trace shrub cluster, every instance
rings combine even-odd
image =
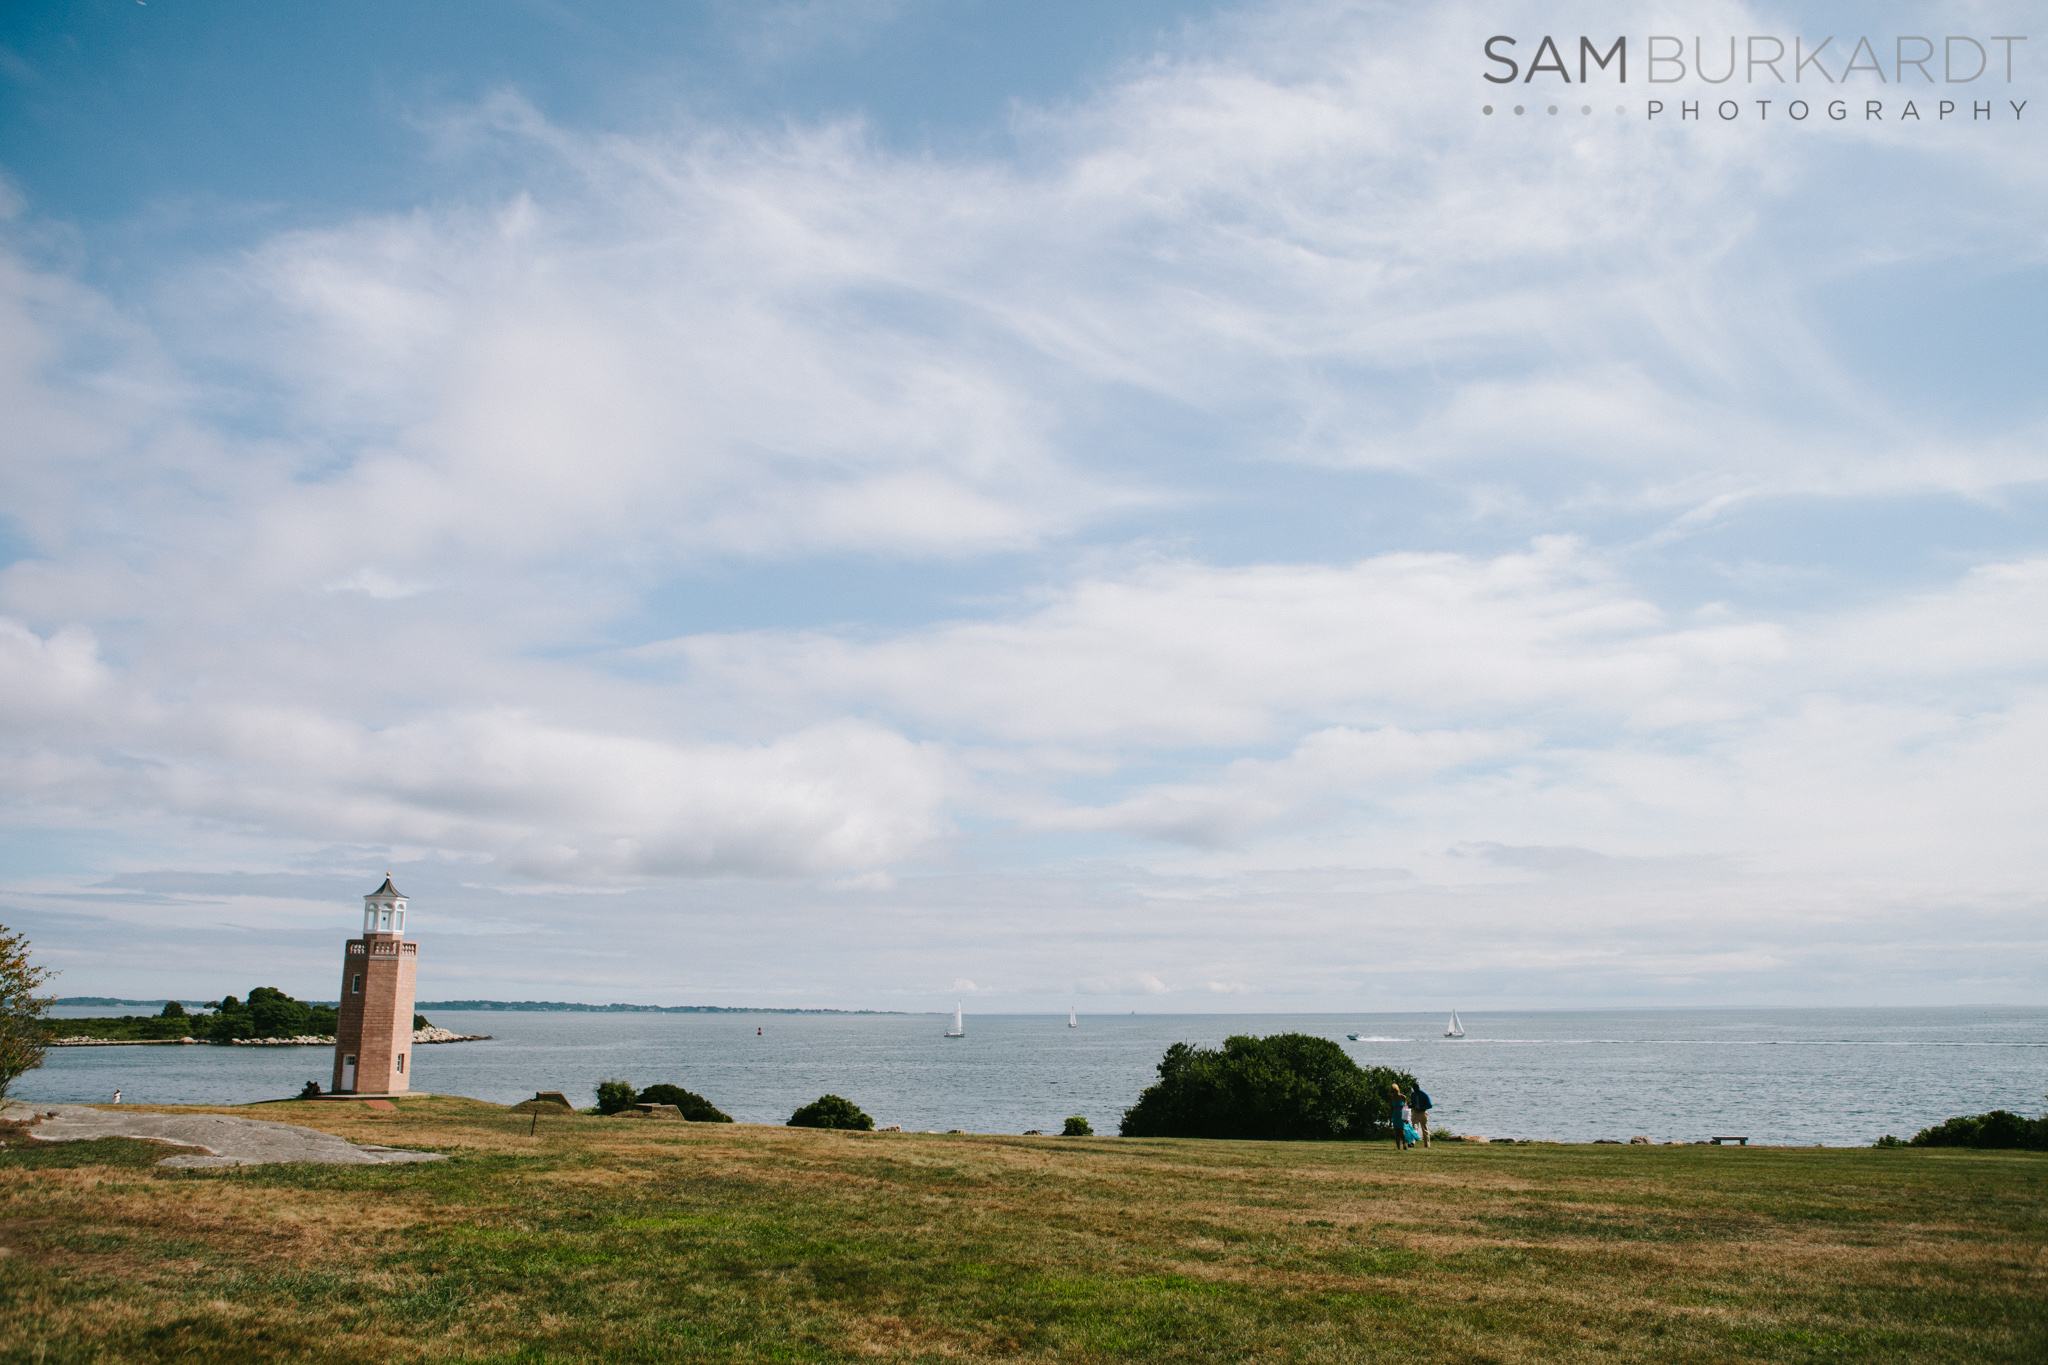
[[[638,1091],[630,1081],[615,1078],[601,1081],[596,1088],[599,1114],[610,1115],[625,1111],[639,1103],[675,1105],[684,1119],[700,1122],[734,1122],[731,1117],[718,1109],[704,1097],[673,1084],[659,1083]]]
[[[854,1103],[836,1095],[827,1094],[795,1111],[785,1126],[797,1127],[863,1131],[872,1131],[874,1121]]]
[[[676,1106],[684,1119],[700,1122],[732,1123],[732,1118],[712,1105],[705,1097],[672,1084],[663,1083],[650,1086],[638,1093],[637,1103],[667,1104]]]
[[[1875,1145],[1883,1147],[1954,1147],[1992,1149],[2048,1150],[2048,1114],[2033,1120],[2001,1109],[1979,1115],[1954,1117],[1939,1125],[1921,1131],[1904,1143],[1889,1134]]]
[[[1309,1035],[1290,1033],[1265,1037],[1233,1036],[1219,1049],[1175,1043],[1157,1066],[1158,1079],[1122,1117],[1123,1136],[1294,1140],[1389,1139],[1393,1134],[1388,1085],[1399,1082],[1405,1094],[1417,1085],[1412,1075],[1382,1067],[1360,1068],[1337,1042]]]

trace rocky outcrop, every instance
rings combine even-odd
[[[437,1044],[470,1041],[484,1041],[492,1039],[492,1035],[464,1035],[439,1027],[431,1027],[424,1029],[414,1030],[411,1040],[416,1044]]]

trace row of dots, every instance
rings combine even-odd
[[[1582,115],[1591,115],[1594,108],[1590,105],[1582,105],[1580,111]],[[1549,105],[1547,111],[1551,116],[1560,113],[1559,105]],[[1491,115],[1496,111],[1491,104],[1483,106],[1482,112],[1487,115]],[[1525,114],[1525,108],[1521,105],[1513,106],[1513,114],[1520,115]],[[1618,114],[1626,114],[1626,105],[1617,105],[1614,111]]]

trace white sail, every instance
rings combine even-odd
[[[952,1027],[945,1036],[950,1037],[964,1037],[964,1024],[960,1002],[956,1001],[956,1007]]]
[[[1464,1036],[1464,1029],[1454,1008],[1448,1022],[1445,1037],[1456,1038]]]
[[[1077,1021],[1076,1012],[1070,1008],[1070,1015],[1068,1025],[1069,1028],[1077,1028]]]

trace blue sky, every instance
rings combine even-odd
[[[0,579],[0,915],[31,934],[65,993],[210,996],[260,983],[325,997],[354,899],[390,870],[415,899],[424,996],[1010,1009],[1384,1009],[1545,1005],[2039,1002],[2044,996],[2041,767],[2048,754],[2043,172],[2030,38],[2007,80],[1918,85],[1911,70],[1805,88],[1489,86],[1479,48],[1491,33],[1821,37],[2026,34],[2027,7],[1178,5],[833,4],[542,6],[128,4],[15,5],[0,21],[0,378],[7,412]],[[1886,116],[1785,118],[1802,93]],[[1939,119],[1948,96],[1997,101],[2001,119]],[[1706,101],[1704,121],[1647,117],[1650,98]]]

